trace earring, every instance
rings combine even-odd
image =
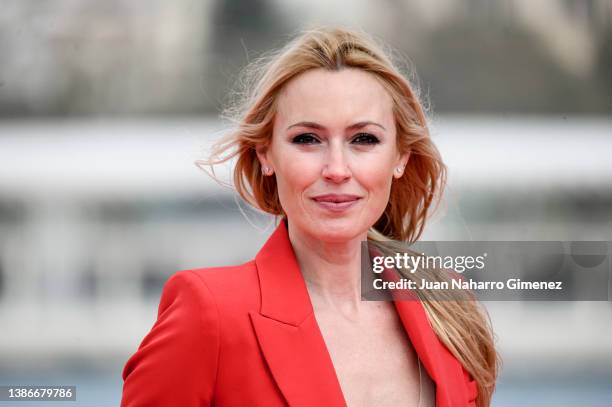
[[[265,175],[270,175],[272,172],[271,168],[266,166],[264,167],[262,167],[262,173]]]

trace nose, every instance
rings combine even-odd
[[[340,183],[346,181],[351,177],[351,173],[345,154],[342,142],[338,143],[330,143],[330,145],[322,173],[323,177],[328,180],[336,183]]]

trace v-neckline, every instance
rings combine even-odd
[[[260,347],[279,388],[291,406],[325,405],[330,406],[346,406],[346,402],[328,349],[315,316],[312,303],[288,236],[287,225],[284,219],[257,254],[255,259],[261,291],[261,306],[259,312],[253,311],[249,312]],[[468,395],[462,366],[441,342],[433,331],[420,300],[394,299],[393,303],[398,314],[402,325],[415,351],[436,387],[436,403],[438,407],[467,405]],[[396,276],[390,270],[386,269],[390,276]]]

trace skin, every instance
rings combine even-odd
[[[257,147],[257,154],[262,166],[271,168],[276,177],[280,201],[288,217],[288,233],[309,293],[316,317],[329,350],[348,405],[396,405],[417,397],[414,392],[418,385],[418,371],[415,354],[411,346],[406,346],[406,338],[392,303],[360,301],[360,242],[367,239],[367,231],[381,216],[388,202],[393,179],[401,177],[410,153],[400,154],[397,148],[395,121],[392,110],[393,101],[389,93],[372,74],[352,67],[333,72],[320,68],[307,71],[290,81],[280,92],[271,141],[268,147]],[[345,193],[361,196],[356,205],[341,213],[329,212],[313,201],[312,197],[328,193]],[[350,126],[362,122],[373,122],[357,128]]]
[[[397,149],[395,122],[392,110],[393,102],[391,96],[372,74],[353,68],[347,68],[339,71],[319,69],[309,70],[290,81],[280,93],[271,142],[268,148],[259,147],[257,153],[262,166],[271,167],[275,173],[280,201],[287,215],[289,236],[305,279],[310,287],[349,318],[359,312],[361,303],[359,282],[360,262],[360,242],[366,239],[368,230],[382,214],[388,202],[393,178],[402,176],[403,172],[394,172],[397,167],[403,170],[409,158],[409,152],[401,155]],[[349,193],[362,197],[356,205],[343,213],[334,213],[324,210],[310,198],[327,193]],[[352,124],[367,121],[375,123],[356,129],[348,129]],[[313,122],[324,128],[319,128],[303,125],[291,126],[301,122]]]

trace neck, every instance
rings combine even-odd
[[[360,311],[361,297],[361,242],[367,239],[367,232],[350,240],[339,242],[329,242],[323,241],[302,232],[288,223],[288,234],[298,263],[310,295],[314,308],[320,310],[332,310],[341,312],[345,314],[356,314]]]

